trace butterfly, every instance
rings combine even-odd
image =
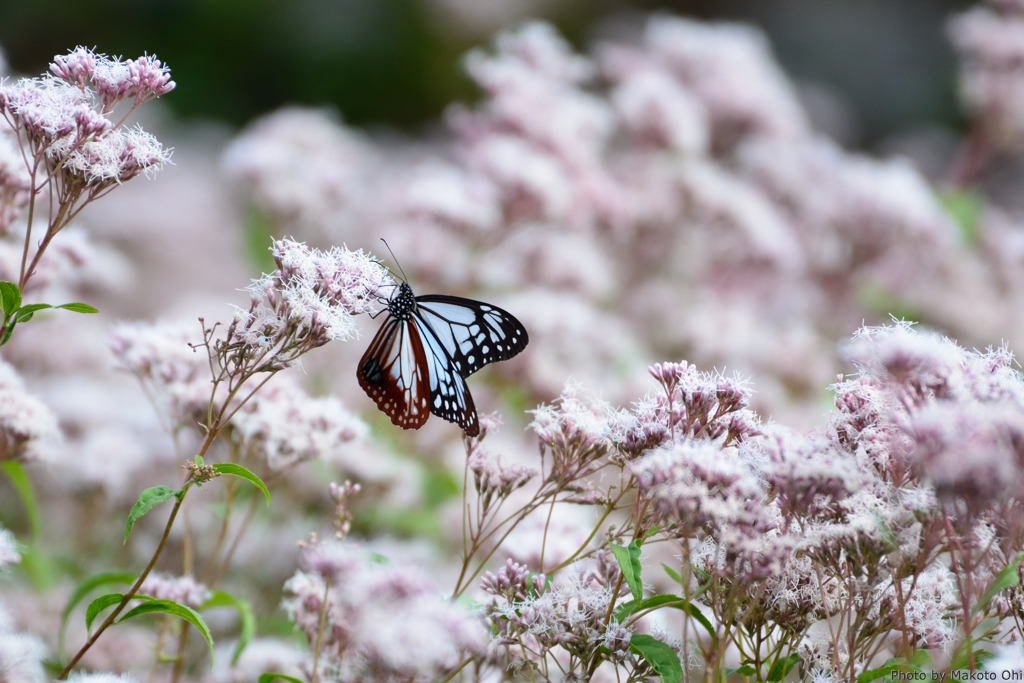
[[[357,375],[360,386],[394,424],[406,429],[417,429],[425,423],[431,413],[456,424],[470,437],[479,436],[480,428],[474,403],[464,379],[489,363],[511,359],[527,346],[528,335],[522,323],[509,313],[493,305],[465,298],[445,295],[415,296],[408,282],[402,282],[387,302],[388,316],[360,360]]]

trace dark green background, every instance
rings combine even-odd
[[[435,120],[450,101],[473,99],[474,89],[459,67],[459,58],[468,48],[486,41],[488,36],[459,25],[429,0],[92,0],[88,3],[51,0],[0,0],[0,42],[14,71],[22,74],[41,73],[53,55],[82,44],[114,56],[154,53],[170,65],[179,88],[165,101],[182,117],[211,118],[237,125],[284,104],[333,105],[353,125],[382,124],[411,130]],[[965,0],[677,0],[671,3],[636,0],[566,0],[541,7],[538,13],[555,22],[577,47],[639,21],[645,12],[663,10],[694,16],[752,21],[767,30],[780,60],[790,75],[826,84],[843,97],[855,113],[861,133],[856,141],[869,145],[924,121],[960,126],[955,97],[955,59],[945,39],[944,21],[951,12],[970,5]]]

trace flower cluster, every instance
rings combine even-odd
[[[302,563],[306,570],[297,572],[285,585],[284,609],[307,638],[320,659],[310,676],[326,676],[336,681],[363,680],[371,676],[381,680],[405,680],[436,677],[454,669],[465,654],[479,651],[485,643],[480,623],[458,606],[443,601],[421,573],[412,569],[376,563],[362,551],[342,543],[309,544],[303,551]]]
[[[966,105],[979,122],[992,144],[1001,149],[1019,151],[1024,148],[1024,9],[1019,3],[990,0],[987,5],[974,8],[956,17],[950,22],[949,31],[951,39],[964,59],[961,76],[961,88]]]
[[[190,576],[175,577],[168,574],[153,573],[147,577],[139,589],[140,593],[156,599],[169,600],[184,605],[193,609],[197,609],[211,597],[212,593],[208,588]]]
[[[232,416],[231,425],[242,446],[269,466],[274,471],[293,466],[304,461],[318,458],[343,463],[341,452],[347,444],[366,435],[368,428],[363,422],[353,415],[334,397],[312,398],[296,385],[283,379],[267,387]]]
[[[0,446],[0,459],[17,458],[28,460],[46,459],[54,444],[62,438],[56,418],[51,410],[37,398],[28,393],[22,380],[11,365],[0,362],[0,435],[2,439]]]
[[[844,381],[836,388],[841,397],[842,418],[834,426],[859,446],[863,440],[865,450],[888,446],[896,462],[887,464],[891,467],[908,466],[917,468],[941,497],[954,497],[973,508],[987,508],[1009,497],[1019,497],[1024,491],[1024,454],[1020,449],[1024,419],[1024,382],[1012,366],[1013,356],[1005,346],[982,352],[968,352],[949,340],[932,334],[915,332],[908,324],[902,323],[887,328],[862,328],[846,353],[859,372],[857,379]],[[890,442],[877,444],[879,437]]]
[[[471,457],[468,464],[469,469],[473,474],[477,493],[481,496],[484,508],[488,508],[492,500],[499,500],[507,497],[514,491],[524,486],[539,473],[535,470],[519,464],[505,462],[500,454],[495,454],[479,448]]]
[[[261,619],[286,579],[284,606],[309,648],[267,636],[238,654],[220,641],[212,681],[250,681],[270,671],[314,681],[640,680],[659,676],[718,679],[730,671],[755,679],[851,680],[888,662],[933,669],[1014,667],[1024,632],[1024,592],[1014,582],[1024,530],[1024,386],[1007,347],[968,351],[1024,330],[1024,227],[983,177],[956,165],[1012,162],[1020,147],[1020,0],[990,0],[952,21],[951,36],[964,59],[963,92],[974,121],[948,179],[970,189],[933,189],[910,161],[856,153],[822,137],[757,29],[658,15],[579,54],[549,25],[534,22],[501,34],[464,61],[483,97],[448,109],[449,135],[412,143],[360,133],[322,112],[288,109],[260,120],[234,141],[223,161],[279,236],[364,248],[386,235],[418,289],[486,299],[513,311],[530,331],[531,348],[473,385],[477,406],[505,402],[507,422],[519,427],[518,406],[537,406],[529,430],[499,430],[487,415],[474,439],[441,422],[393,436],[377,434],[346,409],[360,393],[351,373],[361,348],[303,356],[328,341],[353,338],[360,314],[378,310],[394,281],[364,252],[282,238],[271,247],[277,269],[249,286],[250,304],[225,325],[122,324],[111,342],[119,366],[141,379],[174,439],[170,445],[123,376],[106,382],[100,316],[81,326],[28,329],[3,350],[56,417],[0,371],[1,458],[40,458],[62,427],[68,438],[49,469],[25,467],[49,523],[23,562],[45,560],[54,547],[88,571],[103,528],[118,525],[143,488],[182,485],[172,516],[151,513],[136,524],[124,556],[139,567],[181,559],[180,572],[140,578],[140,592],[199,608],[213,589],[246,599]],[[65,227],[85,202],[165,162],[169,153],[124,120],[134,108],[174,87],[164,66],[150,57],[123,63],[80,49],[56,59],[48,76],[0,85],[0,273],[33,297],[106,286],[104,312],[167,310],[146,296],[181,293],[181,245],[235,213],[212,158],[146,191],[204,198],[157,212],[136,210],[135,185],[84,217],[143,236],[144,287],[111,287],[118,270]],[[172,619],[83,628],[72,617],[66,644],[102,636],[75,666],[178,681],[201,675],[202,642]],[[2,590],[19,623],[0,614],[0,679],[42,681],[45,647],[29,633],[57,633],[49,597],[74,590],[58,572],[59,591]],[[224,285],[250,267],[223,239],[189,262],[189,294],[222,303]],[[837,354],[837,341],[893,311],[908,311],[966,346],[903,324],[864,328]],[[295,573],[294,537],[314,517],[337,541],[305,544]],[[240,477],[207,477],[248,467],[273,491],[272,507]],[[21,557],[12,536],[0,529],[0,569]],[[823,420],[823,389],[840,372],[833,413]],[[212,612],[208,620],[217,640],[232,627]],[[458,579],[441,592],[426,570]],[[1,583],[22,582],[23,571],[4,571]],[[22,515],[13,498],[0,513]]]
[[[198,326],[164,321],[155,323],[124,322],[117,325],[111,335],[110,344],[119,368],[136,376],[143,384],[161,415],[170,418],[173,427],[205,421],[210,404],[210,379],[207,358],[192,345],[198,336]]]
[[[385,286],[393,284],[386,269],[364,252],[335,247],[325,252],[288,239],[275,241],[271,251],[279,269],[254,282],[247,288],[251,297],[250,309],[238,309],[221,350],[230,357],[241,354],[237,362],[248,353],[258,354],[258,371],[273,371],[287,367],[307,351],[333,340],[344,340],[355,336],[354,315],[374,310]]]
[[[0,113],[16,133],[28,142],[30,159],[46,160],[48,173],[57,173],[60,179],[58,194],[62,201],[83,193],[96,194],[139,174],[157,171],[170,160],[170,155],[153,136],[138,128],[125,128],[121,125],[130,112],[117,121],[111,118],[119,102],[130,101],[132,111],[143,103],[168,93],[175,87],[168,70],[158,59],[146,56],[122,62],[80,47],[67,55],[56,57],[50,68],[51,74],[32,79],[22,79],[0,88]],[[35,167],[29,171],[35,177]]]
[[[556,664],[566,676],[588,678],[603,660],[621,663],[627,659],[632,630],[617,621],[608,620],[616,599],[615,585],[593,566],[573,565],[566,576],[547,586],[543,575],[530,575],[526,568],[509,560],[496,576],[489,574],[483,580],[482,589],[490,595],[485,612],[496,633],[493,637],[496,645],[503,649],[509,666],[517,670],[530,669],[526,676],[538,675],[549,680],[560,650],[568,655],[567,661]]]

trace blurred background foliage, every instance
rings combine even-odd
[[[888,137],[925,125],[961,127],[955,95],[955,58],[945,37],[944,22],[950,13],[970,5],[967,0],[93,0],[84,3],[59,0],[0,0],[0,40],[12,70],[26,75],[42,72],[53,56],[81,44],[110,54],[134,57],[148,51],[170,64],[179,87],[166,102],[180,117],[212,119],[237,126],[286,104],[335,106],[350,124],[415,130],[436,121],[449,102],[474,99],[474,88],[458,66],[465,51],[488,40],[493,32],[531,17],[549,18],[578,47],[639,25],[641,14],[661,10],[697,17],[751,22],[764,28],[784,69],[805,87],[804,95],[843,119],[833,133],[849,146],[882,147]]]

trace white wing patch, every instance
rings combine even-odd
[[[456,372],[464,378],[490,363],[508,359],[519,353],[527,345],[528,337],[522,324],[513,316],[500,308],[463,298],[438,295],[431,295],[416,298],[417,307],[414,316],[419,320],[434,333],[453,364]]]
[[[455,369],[441,341],[419,315],[414,315],[413,319],[416,323],[426,356],[430,390],[430,411],[441,418],[457,424],[471,434],[478,431],[478,423],[474,403],[464,380]]]

